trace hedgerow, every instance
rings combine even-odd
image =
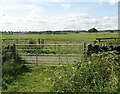
[[[66,66],[63,73],[57,77],[56,76],[56,81],[53,85],[52,89],[50,90],[53,92],[119,92],[120,90],[120,66],[118,61],[118,57],[115,52],[103,52],[105,53],[97,54],[93,54],[91,58],[84,60],[79,61],[73,65],[68,65],[68,69]]]
[[[2,53],[2,88],[3,90],[7,89],[7,85],[10,85],[14,80],[18,78],[18,76],[25,72],[29,70],[26,66],[22,65],[21,64],[20,58],[17,59],[19,59],[18,62],[15,63],[14,61],[12,52],[9,50],[7,50],[3,48]]]

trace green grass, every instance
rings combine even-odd
[[[9,38],[7,39],[12,38],[29,38],[38,39],[38,38],[42,39],[46,39],[61,40],[87,40],[85,41],[90,40],[95,40],[97,38],[112,37],[118,37],[118,34],[116,33],[81,33],[77,34],[14,34],[8,35],[4,34],[3,33],[2,38]]]
[[[95,41],[96,38],[109,38],[118,37],[118,33],[80,33],[78,34],[4,34],[2,35],[2,39],[16,39],[16,38],[20,39],[29,38],[33,39],[35,43],[38,43],[38,40],[36,39],[44,39],[45,44],[68,44],[81,43],[79,44],[83,43],[83,41],[87,42],[88,43],[92,43],[90,42]],[[15,41],[17,40],[12,41],[10,40],[6,40],[8,41],[4,41],[3,40],[2,45],[5,46],[9,44],[13,44],[18,42]],[[21,40],[17,43],[19,44],[29,44],[31,40]],[[34,40],[35,39],[37,40]],[[111,43],[111,40],[110,41]]]
[[[6,92],[48,92],[53,88],[55,84],[57,84],[55,88],[57,91],[57,87],[61,89],[61,88],[64,89],[64,85],[63,87],[59,86],[62,84],[66,85],[66,83],[60,82],[60,84],[56,82],[56,79],[59,83],[59,80],[60,74],[63,75],[67,73],[71,75],[72,74],[73,76],[71,68],[67,67],[68,71],[65,71],[64,68],[66,67],[54,66],[36,66],[38,67],[34,67],[30,68],[30,71],[22,74],[17,77],[11,84],[7,86],[9,88],[3,91]],[[9,39],[10,38],[28,38],[39,39],[37,38],[44,39],[52,39],[52,41],[48,41],[45,43],[54,43],[53,39],[54,40],[69,40],[71,41],[78,40],[80,43],[84,41],[93,41],[97,38],[104,38],[118,37],[118,34],[112,33],[82,33],[78,34],[49,34],[51,35],[45,34],[28,34],[8,35],[2,35],[3,40],[5,38]],[[86,63],[86,64],[82,63],[81,62],[80,68],[78,71],[80,72],[79,74],[75,73],[77,74],[75,75],[79,78],[75,80],[78,80],[78,82],[80,77],[78,76],[77,75],[82,74],[80,70],[82,70],[82,72],[84,68],[84,72],[87,75],[82,75],[83,77],[80,79],[83,79],[83,81],[81,82],[86,81],[85,78],[82,78],[85,76],[89,78],[88,76],[89,72],[90,71],[86,72],[86,69],[88,69],[88,66],[86,66],[87,63],[89,64],[89,63],[93,62],[96,64],[91,64],[91,68],[93,68],[91,73],[95,73],[98,69],[98,73],[99,72],[101,72],[101,70],[99,71],[99,70],[101,67],[97,67],[96,61],[102,65],[105,60],[100,62],[99,61],[100,58],[99,58],[92,61]],[[66,82],[69,78],[69,76],[67,76],[67,79],[64,75],[63,77]],[[68,43],[65,41],[56,41],[59,43]],[[108,71],[106,67],[108,66],[105,67],[105,72]],[[111,80],[110,83],[111,83],[115,80]],[[95,80],[99,82],[98,78]],[[93,75],[93,77],[96,77],[96,75]],[[85,87],[86,91],[88,87]],[[21,53],[24,54],[29,54],[27,53]],[[115,77],[117,78],[117,73]],[[71,43],[75,43],[73,42],[68,42]],[[69,86],[72,88],[75,88],[73,87]],[[108,91],[108,87],[107,90],[105,91]],[[7,43],[12,43],[10,42],[9,42]],[[101,61],[103,59],[102,57]],[[112,60],[113,62],[115,61],[113,60]],[[109,64],[111,62],[110,60]],[[116,84],[115,84],[116,86],[118,85]],[[66,88],[69,89],[69,88],[70,87]],[[102,67],[103,68],[104,68],[104,66]],[[115,67],[119,67],[117,66],[116,66]],[[90,74],[89,76],[91,77]],[[70,82],[72,81],[71,79]],[[108,62],[107,60],[106,62]],[[92,66],[94,65],[94,67]],[[113,67],[115,66],[111,66]],[[69,73],[70,71],[71,73]],[[100,74],[99,76],[101,76]],[[109,84],[111,85],[113,84]],[[113,85],[112,87],[114,87]],[[98,91],[100,91],[99,89]],[[115,91],[114,89],[113,91]],[[82,66],[84,67],[81,67]],[[91,85],[91,82],[90,83]]]
[[[74,64],[70,64],[66,66],[64,66],[61,64],[58,66],[43,66],[31,67],[29,72],[23,74],[16,79],[12,84],[8,86],[8,89],[3,92],[52,92],[76,92],[119,92],[120,90],[120,72],[119,74],[120,69],[117,56],[115,58],[115,52],[105,52],[97,55],[95,53],[91,59],[92,60],[81,60],[77,62]]]
[[[30,68],[30,72],[28,72],[22,75],[17,79],[10,85],[9,85],[7,90],[4,90],[4,92],[49,92],[55,80],[56,75],[58,75],[57,72],[60,71],[57,67],[59,66],[40,66],[38,67],[34,67]]]

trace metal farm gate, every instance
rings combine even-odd
[[[18,58],[21,58],[22,61],[25,61],[25,64],[43,65],[46,64],[52,64],[56,65],[54,64],[65,63],[63,64],[68,63],[74,63],[75,61],[80,59],[80,57],[84,55],[86,48],[86,43],[82,43],[84,44],[13,44],[13,51],[15,62],[18,62]]]

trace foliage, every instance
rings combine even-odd
[[[120,88],[120,72],[119,74],[120,69],[120,65],[118,63],[118,59],[114,52],[107,52],[98,55],[94,54],[91,59],[87,60],[83,60],[76,63],[73,67],[69,67],[69,68],[65,70],[65,72],[61,77],[61,74],[58,78],[60,77],[60,79],[56,79],[56,81],[51,91],[58,92],[118,92]],[[70,70],[73,70],[71,73]]]
[[[30,41],[29,39],[29,44],[36,44],[36,41],[32,39]]]
[[[2,51],[2,61],[4,62],[12,60],[13,58],[12,52],[8,50],[3,48]]]
[[[58,67],[60,66],[35,66],[30,68],[31,71],[27,72],[24,74],[19,76],[12,84],[8,85],[8,89],[4,90],[4,92],[50,92],[50,88],[51,88],[55,80],[56,79],[54,79],[59,70]]]
[[[118,57],[116,56],[116,52],[104,52],[100,54],[94,54],[93,53],[92,58],[86,58],[86,60],[80,60],[73,63],[75,64],[69,64],[65,65],[61,64],[57,66],[45,66],[33,67],[31,71],[26,73],[22,76],[18,77],[15,82],[14,81],[12,85],[9,85],[8,91],[33,92],[49,92],[47,91],[56,92],[119,92],[120,88],[120,75],[119,70],[120,72],[120,66],[118,62]]]
[[[2,79],[3,77],[2,81],[3,79],[2,83],[2,87],[3,91],[5,89],[7,89],[7,85],[11,84],[19,75],[29,70],[28,69],[26,66],[22,65],[21,64],[20,60],[17,60],[20,62],[14,63],[13,56],[12,52],[8,50],[5,50],[3,47],[3,51],[2,49],[3,53],[2,51]],[[20,59],[19,57],[18,59]]]
[[[28,71],[28,69],[20,64],[17,64],[13,63],[13,58],[12,53],[7,50],[3,49],[3,89],[10,91],[32,92],[36,91],[36,92],[40,91],[47,92],[51,90],[51,92],[120,92],[120,72],[119,74],[120,68],[120,63],[117,62],[119,62],[118,57],[115,53],[116,52],[104,52],[100,54],[93,54],[91,58],[87,58],[86,60],[81,60],[73,63],[76,63],[74,64],[70,64],[65,66],[61,64],[62,65],[52,67],[50,66],[40,66],[35,69],[35,67],[30,71],[24,74],[24,72]],[[31,38],[35,39],[39,38],[50,39],[53,41],[48,41],[45,43],[54,43],[53,39],[54,40],[70,40],[68,41],[75,40],[79,40],[80,43],[82,43],[81,40],[89,40],[89,41],[97,39],[95,38],[108,37],[112,37],[119,36],[116,34],[108,34],[100,33],[102,34],[96,33],[97,34],[88,33],[90,34],[85,33],[87,34],[69,34],[57,35],[59,34],[53,35],[40,35],[32,34],[21,35],[23,34],[15,35],[3,35],[4,38]],[[41,49],[42,53],[54,53],[54,51],[52,50],[45,50]],[[31,40],[31,42],[29,41],[30,44],[36,44],[34,43],[36,42]],[[66,41],[62,41],[62,42],[59,41],[58,43],[66,43]],[[31,52],[34,53],[34,52],[35,51]],[[18,62],[21,63],[21,61]],[[22,76],[20,75],[23,74]]]
[[[26,52],[31,54],[56,54],[56,52],[54,50],[51,49],[40,49],[35,51],[35,50],[27,50]],[[25,51],[24,52],[25,52]]]

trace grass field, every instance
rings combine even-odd
[[[67,66],[62,67],[64,66],[61,66],[61,63],[58,67],[58,65],[56,66],[52,65],[54,66],[37,66],[31,67],[29,68],[29,72],[26,72],[26,73],[19,76],[18,79],[17,79],[10,85],[8,85],[8,89],[6,90],[3,91],[5,92],[50,92],[53,85],[54,84],[55,84],[56,77],[58,79],[61,74],[61,76],[64,75],[65,70],[63,69]]]
[[[6,35],[8,34],[3,34],[2,36],[3,40],[5,38],[9,39],[10,38],[22,38],[20,39],[25,38],[29,38],[38,39],[38,38],[42,39],[46,39],[61,40],[81,40],[82,42],[82,40],[86,41],[90,41],[88,40],[92,41],[96,39],[97,38],[111,37],[109,38],[114,37],[118,37],[118,33],[80,33],[78,34],[31,34],[33,35],[29,34],[14,34],[8,35],[10,34]]]
[[[19,39],[23,39],[27,38],[28,39],[32,39],[30,40],[19,40],[19,42],[15,41],[17,40],[10,41],[12,40],[3,41],[3,46],[5,45],[17,43],[22,44],[29,44],[31,40],[32,41],[35,43],[38,43],[38,39],[44,39],[44,43],[47,44],[71,44],[78,43],[80,44],[84,42],[91,43],[93,40],[94,42],[96,38],[111,38],[118,37],[118,33],[79,33],[77,34],[4,34],[2,35],[2,39],[17,39],[15,38]],[[111,43],[111,40],[110,41]]]
[[[88,90],[95,91],[107,91],[105,92],[114,91],[118,91],[120,87],[119,86],[119,69],[117,64],[115,60],[114,62],[114,55],[111,55],[107,57],[107,55],[104,56],[104,57],[91,60],[91,61],[82,61],[82,63],[81,64],[79,60],[78,63],[78,65],[72,66],[70,65],[65,67],[60,65],[56,66],[40,66],[34,67],[36,66],[31,67],[29,72],[26,72],[18,76],[11,84],[7,84],[7,89],[3,90],[5,92],[43,92],[56,91],[56,90],[60,91],[64,90],[63,91],[67,90],[70,91],[75,91],[80,88],[74,89],[80,85],[84,88],[80,89],[83,91],[90,91]],[[74,42],[74,40],[78,40],[80,44],[81,43],[84,41],[87,41],[91,43],[90,41],[94,41],[97,38],[107,38],[118,37],[118,34],[116,33],[81,33],[77,34],[31,34],[20,34],[2,35],[2,39],[7,39],[14,38],[14,39],[18,38],[22,39],[23,38],[27,38],[38,39],[38,38],[42,39],[61,40],[62,42],[57,41],[59,42],[57,43],[62,43],[66,44],[66,41],[63,40],[69,40]],[[109,79],[108,77],[105,83],[106,84],[105,88],[103,87],[101,87],[103,83],[101,79],[103,78],[101,78],[104,73],[109,76],[110,75],[111,75]],[[77,83],[73,83],[72,84],[72,80],[79,82]],[[53,42],[47,41],[47,44],[51,43],[55,43]],[[7,79],[8,76],[7,75],[5,79]],[[65,79],[61,79],[62,76]],[[101,86],[97,86],[96,83],[99,85]],[[106,59],[103,58],[106,56]],[[93,64],[90,62],[94,62]],[[72,78],[71,80],[70,78],[71,76]],[[92,90],[91,87],[88,86],[92,86]],[[90,80],[91,82],[87,81]],[[88,85],[86,84],[89,83]],[[116,84],[111,84],[114,83]],[[115,61],[115,65],[114,63]],[[75,76],[74,74],[75,72]]]

